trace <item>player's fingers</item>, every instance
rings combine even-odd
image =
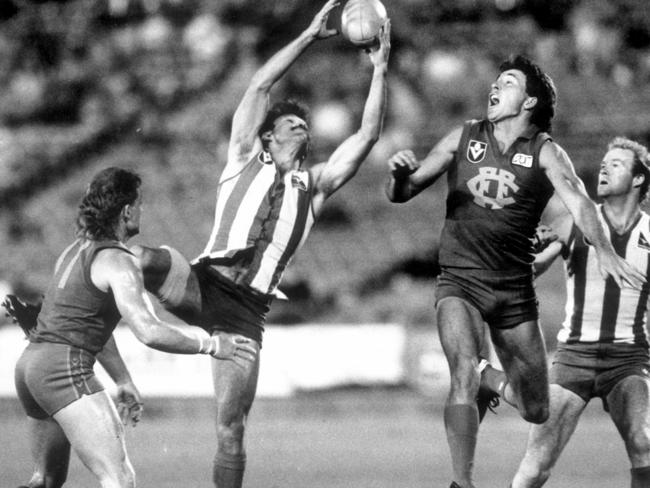
[[[635,269],[633,267],[629,266],[625,273],[622,276],[623,280],[627,282],[631,286],[634,288],[641,288],[646,281],[645,277]]]
[[[255,356],[257,353],[256,349],[254,347],[247,345],[238,345],[236,350],[245,351]]]
[[[244,359],[248,361],[254,361],[255,359],[255,354],[250,351],[249,351],[242,349],[238,349],[234,351],[233,356],[238,357]]]
[[[123,402],[119,402],[117,406],[118,414],[123,425],[127,425],[129,416],[129,410],[128,406],[124,403]]]
[[[320,17],[321,22],[324,24],[326,23],[329,15],[332,10],[340,5],[339,0],[329,0],[323,7],[319,12],[316,17]]]
[[[251,341],[253,340],[249,338],[244,336],[239,335],[235,335],[237,336],[234,336],[234,342],[238,344],[245,344],[253,342]]]
[[[386,19],[384,23],[381,28],[381,39],[384,43],[385,45],[390,46],[390,41],[391,23],[390,19]]]
[[[140,403],[136,403],[131,407],[130,411],[130,415],[133,427],[134,426],[141,420],[141,418],[143,411],[143,405]]]
[[[389,165],[391,162],[394,166],[405,167],[409,167],[409,161],[411,160],[410,156],[407,151],[400,151],[392,156],[389,160]]]

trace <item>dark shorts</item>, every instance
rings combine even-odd
[[[523,273],[519,271],[515,273],[500,272],[468,268],[442,268],[437,284],[436,301],[449,297],[456,297],[465,300],[475,307],[481,314],[484,320],[489,326],[497,328],[511,328],[524,322],[537,320],[539,316],[538,301],[536,297],[533,281],[532,268],[530,273]]]
[[[272,300],[270,296],[258,293],[246,286],[239,285],[225,277],[209,265],[204,263],[192,264],[192,270],[196,273],[201,291],[202,309],[200,314],[191,322],[210,332],[222,331],[240,334],[256,341],[261,345],[265,322]]]
[[[87,351],[73,346],[54,343],[45,342],[29,344],[17,362],[15,370],[15,384],[19,399],[28,416],[39,419],[50,417],[61,409],[85,395],[89,395],[103,390],[103,384],[94,376],[93,366],[95,362],[95,357]]]
[[[629,376],[641,376],[650,379],[650,357],[647,348],[638,345],[628,344],[559,344],[552,363],[549,378],[550,384],[557,384],[579,396],[586,402],[595,397],[599,397],[603,399],[604,406],[607,411],[606,397],[619,382]]]

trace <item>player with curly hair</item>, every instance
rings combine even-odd
[[[113,403],[92,370],[98,359],[118,386],[118,398],[123,405],[122,419],[137,422],[141,409],[140,396],[118,352],[112,334],[119,320],[123,318],[138,339],[148,346],[162,351],[184,354],[206,354],[244,366],[255,361],[256,351],[245,337],[225,333],[211,336],[200,328],[173,325],[162,321],[156,316],[144,287],[142,272],[138,261],[124,243],[139,232],[142,196],[140,177],[132,171],[112,167],[102,171],[95,176],[82,200],[77,217],[77,239],[64,250],[57,260],[52,278],[34,327],[27,331],[29,342],[15,367],[15,383],[20,401],[30,420],[31,441],[35,470],[27,488],[59,488],[66,480],[71,446],[103,486],[130,488],[135,486],[135,476],[125,448],[123,426]],[[6,305],[11,313],[14,303],[9,301]]]

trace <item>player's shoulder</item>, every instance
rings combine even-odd
[[[467,132],[468,134],[471,130],[471,126],[466,123],[453,126],[442,138],[440,142],[444,145],[452,146],[456,148],[463,138],[463,135]]]
[[[137,260],[134,254],[126,246],[115,244],[117,245],[100,247],[95,254],[92,264],[101,267],[105,267],[109,270],[114,269],[129,269],[137,265]]]
[[[542,143],[539,152],[539,157],[541,165],[557,163],[570,162],[568,154],[564,148],[552,139],[548,139]]]
[[[258,157],[262,154],[264,149],[261,140],[257,136],[251,145],[242,145],[231,142],[228,149],[227,160],[220,177],[220,182],[237,176],[254,158]]]

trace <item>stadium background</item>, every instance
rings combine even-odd
[[[396,150],[411,146],[422,157],[436,140],[459,121],[484,114],[489,83],[496,77],[498,63],[510,53],[523,51],[538,61],[555,80],[559,95],[553,138],[567,149],[590,192],[606,142],[617,134],[650,143],[650,9],[645,0],[385,0],[393,26],[388,110],[383,135],[357,176],[330,201],[307,242],[286,273],[283,289],[291,301],[276,302],[269,320],[277,334],[307,331],[316,343],[345,323],[345,334],[375,326],[361,342],[365,350],[373,350],[373,338],[399,328],[398,375],[383,377],[380,388],[340,392],[340,387],[364,382],[350,372],[330,395],[302,398],[308,381],[291,398],[260,400],[254,410],[263,432],[251,430],[251,450],[267,429],[297,417],[312,427],[334,417],[336,426],[358,426],[357,409],[368,411],[369,431],[393,421],[387,413],[395,406],[396,428],[405,415],[404,432],[421,434],[416,425],[436,441],[435,450],[421,462],[424,474],[431,458],[440,458],[440,483],[449,477],[440,419],[435,418],[444,390],[444,363],[439,354],[432,311],[437,240],[443,217],[444,181],[405,205],[390,204],[383,194],[386,158]],[[98,169],[111,165],[129,165],[144,175],[145,207],[142,234],[132,242],[173,245],[191,258],[201,250],[210,232],[216,182],[224,162],[231,116],[250,76],[261,63],[303,29],[322,2],[299,0],[97,0],[57,1],[3,0],[0,4],[0,289],[37,300],[46,283],[57,255],[74,234],[73,217],[86,183]],[[311,106],[315,161],[322,158],[358,125],[371,71],[367,57],[339,38],[313,44],[275,88],[274,99],[290,94]],[[1,442],[0,471],[17,476],[27,468],[12,461],[28,454],[20,415],[10,392],[2,404],[0,427],[3,438],[22,438],[18,443]],[[546,340],[552,351],[563,306],[563,283],[558,264],[538,282]],[[166,408],[170,402],[150,400],[154,424],[141,429],[143,447],[159,439],[146,429],[168,422],[177,434],[184,428],[182,407]],[[328,486],[382,486],[378,480],[342,478],[327,472]],[[616,480],[625,480],[627,466],[620,441],[606,461],[617,466]],[[498,421],[525,439],[525,424],[507,412]],[[386,485],[432,481],[416,468]],[[616,436],[593,411],[594,439]],[[589,486],[621,486],[596,469]],[[514,467],[523,444],[509,445],[507,435],[502,440]],[[4,353],[0,381],[11,383],[10,354]],[[156,474],[149,459],[136,469],[144,472],[143,483]],[[343,448],[343,432],[335,433],[330,452]],[[210,416],[200,398],[190,402],[206,419]],[[391,444],[391,437],[376,435],[367,445]],[[494,472],[503,487],[508,477],[496,465]],[[270,479],[257,465],[249,476]],[[306,356],[291,367],[309,370]],[[22,349],[20,341],[4,344],[4,348]],[[329,359],[340,362],[344,352],[337,350]],[[271,444],[265,454],[281,456]],[[310,359],[327,362],[327,352]],[[579,467],[567,460],[565,472]],[[382,453],[395,464],[389,448]],[[0,327],[15,338],[14,328]],[[131,455],[138,456],[137,436]],[[336,12],[329,24],[339,26]],[[312,458],[316,473],[322,465]],[[320,486],[315,477],[308,486]]]

